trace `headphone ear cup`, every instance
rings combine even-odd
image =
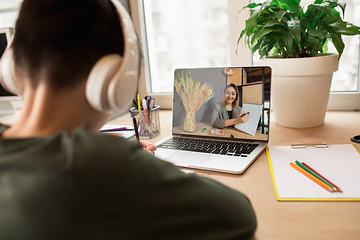
[[[122,59],[121,55],[114,54],[106,55],[99,59],[93,67],[89,75],[86,86],[86,96],[87,100],[91,106],[95,109],[99,111],[106,112],[111,112],[112,108],[110,106],[108,99],[108,91],[109,85],[112,80],[116,74],[121,65]]]
[[[131,71],[125,71],[127,72],[122,72],[111,81],[109,87],[107,96],[109,103],[111,109],[117,112],[123,112],[128,111],[132,103],[132,101],[136,95],[137,89],[137,83],[138,73]]]
[[[16,95],[22,95],[23,91],[23,83],[20,78],[17,77],[16,72],[14,59],[13,52],[11,48],[7,48],[1,58],[0,67],[0,82],[3,87],[8,91]]]
[[[117,11],[117,12],[123,32],[124,38],[124,52],[122,65],[114,78],[110,83],[108,91],[108,99],[111,109],[116,112],[122,112],[126,111],[130,108],[132,101],[136,94],[139,75],[140,69],[140,51],[138,39],[131,18],[129,14],[123,5],[119,1],[115,0],[111,0]]]
[[[116,0],[111,0],[117,12],[123,32],[124,38],[124,54],[123,58],[116,54],[109,54],[99,59],[90,72],[86,86],[86,98],[92,107],[97,110],[105,112],[123,112],[129,109],[137,90],[137,83],[140,66],[139,48],[137,36],[129,14],[122,4]]]

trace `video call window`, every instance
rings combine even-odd
[[[213,68],[179,69],[175,70],[173,109],[174,110],[173,129],[173,134],[186,134],[202,136],[209,136],[227,138],[250,139],[267,141],[269,130],[270,95],[271,75],[271,69],[268,67],[232,67],[230,68]],[[234,102],[233,113],[244,112],[248,113],[248,119],[246,123],[225,127],[221,124],[225,121],[218,120],[226,114],[232,114],[225,111],[223,105],[226,98],[226,89],[229,84],[235,86],[238,93],[237,101]],[[220,116],[215,116],[217,112]]]

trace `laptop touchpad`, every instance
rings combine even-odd
[[[211,158],[211,155],[209,154],[196,153],[192,152],[187,152],[183,151],[182,153],[181,151],[172,155],[166,159],[168,161],[179,165],[186,166],[193,165],[191,166],[197,165],[201,165],[210,158]]]

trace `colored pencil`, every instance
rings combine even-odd
[[[102,134],[109,135],[113,135],[118,136],[123,134],[120,133],[104,133]]]
[[[140,98],[138,93],[137,96],[138,104],[139,118],[139,125],[141,122],[141,115],[140,110],[141,112],[140,102]]]
[[[326,184],[334,190],[335,193],[337,190],[333,185],[328,182],[320,176],[308,168],[297,160],[295,162],[298,166],[302,168],[306,171]]]
[[[302,162],[302,164],[311,170],[315,173],[320,176],[336,188],[338,192],[343,192],[338,186],[334,184],[319,173],[304,162]]]
[[[333,192],[333,189],[326,184],[321,181],[303,169],[295,164],[291,162],[290,161],[290,165],[301,173],[303,174],[325,189],[330,192]]]

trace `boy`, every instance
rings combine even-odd
[[[108,54],[124,55],[124,35],[113,0],[24,0],[17,20],[12,48],[17,74],[23,85],[22,94],[24,102],[22,111],[16,123],[11,127],[0,125],[0,239],[198,239],[247,239],[252,237],[256,228],[256,220],[254,211],[246,197],[238,192],[209,179],[192,174],[185,174],[172,165],[156,158],[144,150],[154,151],[156,147],[151,144],[132,142],[113,136],[100,135],[98,131],[108,120],[111,114],[105,111],[100,111],[90,104],[86,95],[86,89],[90,71],[100,58]]]

